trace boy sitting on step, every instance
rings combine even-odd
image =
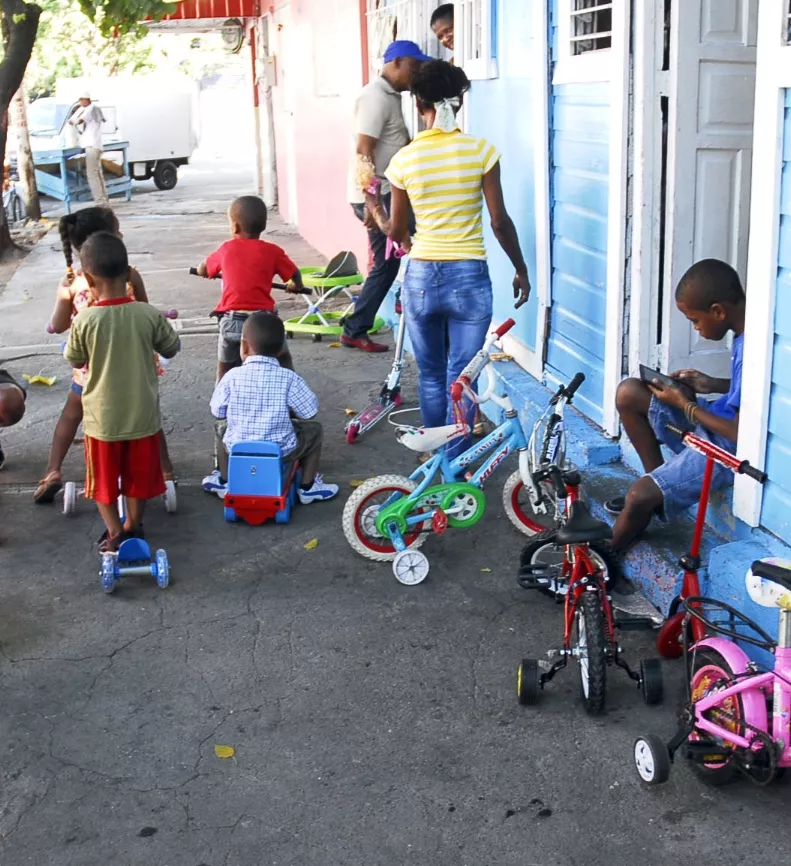
[[[670,375],[680,387],[666,387],[658,380],[648,384],[638,379],[626,379],[618,388],[616,403],[624,429],[640,457],[646,474],[632,485],[625,497],[618,497],[604,504],[607,510],[618,515],[614,526],[612,547],[617,551],[626,548],[648,525],[654,515],[665,521],[672,519],[699,501],[706,461],[704,456],[684,446],[679,437],[666,430],[668,424],[694,430],[696,435],[734,453],[738,436],[745,314],[745,295],[737,272],[725,262],[709,258],[693,265],[681,279],[675,293],[676,305],[705,340],[719,341],[732,331],[734,335],[730,379],[717,379],[695,370],[682,370]],[[732,472],[717,464],[714,469],[712,491],[730,483]],[[665,462],[660,447],[664,443],[675,455]],[[722,394],[717,400],[710,402],[696,395]]]
[[[216,420],[218,469],[203,479],[203,489],[224,498],[227,491],[229,452],[235,443],[245,441],[267,441],[279,445],[285,462],[300,461],[302,474],[299,497],[302,504],[331,499],[338,493],[338,486],[325,483],[318,472],[323,435],[322,425],[314,419],[318,409],[318,399],[301,377],[279,363],[286,337],[283,322],[272,312],[259,311],[250,314],[244,323],[241,335],[242,366],[229,370],[217,385],[210,402],[211,411]]]

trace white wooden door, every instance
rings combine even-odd
[[[286,171],[287,199],[287,209],[286,220],[293,225],[298,225],[298,183],[296,141],[296,122],[297,92],[295,76],[297,71],[298,57],[294,30],[295,21],[290,2],[275,10],[274,21],[277,34],[277,67],[278,83],[282,86],[283,96],[283,111]]]
[[[758,0],[673,0],[671,29],[666,246],[667,252],[662,302],[664,322],[661,359],[667,371],[688,367],[696,368],[715,376],[728,377],[730,366],[730,341],[715,343],[701,339],[674,305],[674,290],[682,274],[697,260],[712,257],[727,261],[737,269],[744,283],[746,277],[751,183]]]

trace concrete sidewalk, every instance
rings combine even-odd
[[[81,501],[74,519],[31,503],[29,493],[40,476],[70,378],[56,339],[43,333],[63,264],[56,233],[50,233],[24,263],[0,300],[0,355],[15,373],[42,371],[60,376],[54,388],[31,387],[26,420],[1,435],[9,463],[0,479],[0,751],[0,863],[4,866],[397,866],[621,866],[660,866],[692,859],[703,866],[784,862],[789,789],[783,782],[766,791],[744,782],[719,791],[706,787],[680,762],[668,786],[648,792],[637,783],[630,756],[633,738],[644,731],[672,735],[682,673],[679,665],[665,664],[667,698],[663,708],[646,709],[633,685],[615,671],[610,678],[608,714],[595,720],[584,716],[573,666],[549,685],[538,708],[525,710],[515,703],[515,669],[522,655],[538,656],[561,641],[562,610],[545,597],[521,591],[514,580],[522,540],[504,516],[499,493],[511,465],[491,478],[486,516],[476,527],[427,540],[432,572],[426,583],[410,589],[395,582],[388,564],[369,563],[352,552],[341,532],[341,513],[353,480],[387,472],[408,475],[415,463],[383,425],[351,448],[344,443],[345,408],[361,408],[389,369],[391,356],[367,356],[296,338],[292,344],[296,366],[320,396],[326,438],[323,471],[343,489],[335,502],[298,509],[290,525],[225,525],[219,501],[201,492],[197,482],[211,465],[211,425],[207,410],[215,369],[216,335],[205,323],[218,286],[189,277],[186,270],[226,237],[224,207],[237,190],[229,188],[202,200],[185,184],[184,198],[119,206],[124,237],[156,304],[180,309],[185,347],[163,378],[162,403],[170,445],[181,482],[176,516],[152,502],[145,523],[153,545],[168,549],[174,585],[163,593],[151,581],[131,580],[109,598],[101,592],[95,544],[101,528],[92,504]],[[273,219],[270,237],[302,265],[319,261],[296,234]],[[651,634],[626,635],[629,661],[653,654]],[[66,477],[81,478],[81,455],[74,447],[67,464]],[[415,404],[415,374],[410,364],[404,383],[406,401]],[[235,748],[232,759],[216,757],[216,744]]]

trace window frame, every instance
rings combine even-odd
[[[497,13],[497,0],[454,0],[454,62],[463,69],[469,80],[490,80],[498,77],[499,31]],[[466,57],[465,50],[467,41],[468,19],[468,9],[477,5],[479,7],[481,19],[481,57]]]
[[[613,80],[615,69],[615,56],[611,42],[616,38],[615,30],[612,31],[610,48],[596,50],[574,55],[571,51],[572,38],[572,18],[577,11],[582,12],[573,8],[573,0],[558,0],[558,17],[556,62],[553,75],[553,84],[607,82]],[[613,17],[616,15],[616,6],[620,0],[611,0],[610,5]]]

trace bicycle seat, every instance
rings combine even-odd
[[[746,577],[746,586],[751,599],[758,605],[768,608],[779,607],[791,611],[791,561],[780,559],[770,558],[765,560],[754,561]]]
[[[612,539],[612,528],[606,523],[596,519],[591,515],[586,504],[581,501],[576,501],[571,504],[568,520],[558,531],[556,539],[559,544],[575,544]]]

